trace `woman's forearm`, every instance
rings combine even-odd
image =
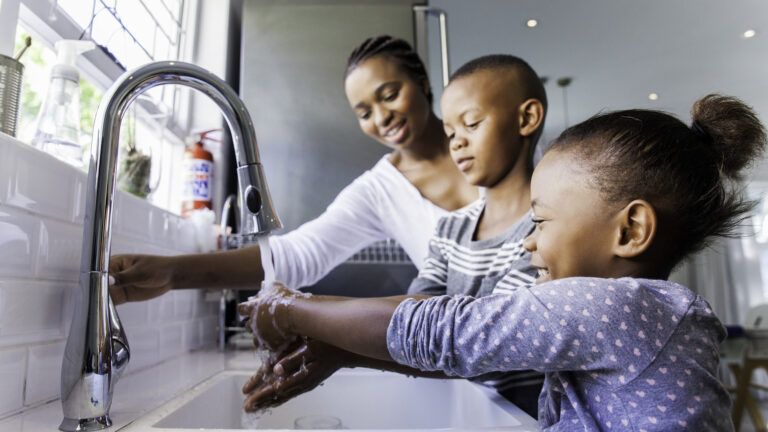
[[[182,255],[167,257],[168,265],[172,266],[173,272],[172,281],[174,289],[197,288],[259,289],[264,276],[262,265],[260,249],[257,245],[253,246],[236,250],[201,254]]]
[[[303,298],[299,297],[294,299],[288,312],[289,327],[293,332],[319,340],[357,354],[376,359],[392,361],[386,343],[387,327],[396,308],[405,297],[396,297],[340,300],[332,297],[328,298],[319,297]]]

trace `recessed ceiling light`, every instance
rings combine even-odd
[[[747,39],[754,37],[756,35],[756,31],[752,29],[748,29],[743,33],[743,37]]]
[[[654,101],[658,100],[659,96],[657,93],[651,93],[648,95],[648,99],[652,101]]]
[[[526,25],[527,27],[532,28],[536,27],[538,25],[538,21],[535,19],[529,19],[528,21],[527,19]]]

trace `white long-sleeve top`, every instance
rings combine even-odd
[[[420,271],[428,250],[428,244],[439,218],[449,213],[421,195],[417,188],[384,156],[372,169],[364,173],[345,188],[319,217],[304,224],[292,232],[269,239],[275,271],[275,279],[294,289],[312,285],[359,250],[376,241],[392,238],[399,243]]]

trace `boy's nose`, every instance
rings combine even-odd
[[[467,146],[468,143],[467,140],[459,136],[455,136],[451,139],[450,144],[450,150],[452,151],[456,151],[463,148]]]

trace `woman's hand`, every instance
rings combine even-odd
[[[291,290],[278,282],[274,282],[269,286],[264,286],[256,297],[238,306],[238,311],[241,315],[249,317],[248,324],[253,331],[254,343],[257,347],[263,348],[275,352],[280,352],[289,344],[298,338],[296,334],[291,328],[288,314],[291,304],[297,296],[303,298],[304,294]]]
[[[247,397],[244,403],[245,412],[253,412],[257,410],[280,405],[297,396],[312,390],[318,386],[339,369],[350,365],[352,354],[333,346],[311,339],[307,339],[294,350],[288,352],[276,361],[276,365],[272,362],[266,364],[252,377],[247,381],[242,390]]]
[[[116,305],[127,302],[144,301],[160,296],[173,288],[172,279],[174,269],[168,257],[148,255],[117,255],[110,258],[109,270],[110,276],[114,277],[114,282],[109,288],[111,298]]]

